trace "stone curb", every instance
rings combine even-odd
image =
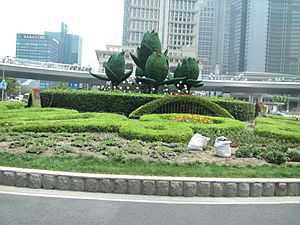
[[[256,179],[252,178],[248,179],[238,178],[204,178],[182,177],[171,177],[139,176],[116,175],[100,174],[77,173],[54,171],[28,169],[4,167],[0,167],[0,185],[34,188],[51,189],[77,191],[126,194],[145,195],[170,196],[199,197],[262,197],[285,196],[300,196],[300,179],[264,179],[260,178]]]

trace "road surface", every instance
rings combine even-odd
[[[141,196],[75,192],[47,190],[38,189],[40,190],[0,186],[0,225],[91,225],[95,224],[104,225],[188,225],[192,224],[217,225],[300,225],[300,197],[268,198],[195,198],[173,197]]]

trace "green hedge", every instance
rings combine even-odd
[[[127,116],[134,110],[140,106],[159,97],[160,96],[154,95],[138,94],[134,94],[119,92],[90,91],[76,90],[61,91],[51,90],[51,91],[40,92],[41,97],[41,101],[42,107],[53,107],[62,108],[75,109],[81,112],[106,112],[123,114]]]
[[[235,118],[242,121],[249,121],[254,119],[255,117],[255,105],[251,103],[243,101],[231,99],[221,98],[212,98],[212,101],[224,108]]]
[[[228,133],[229,132],[236,131],[240,131],[244,130],[246,126],[245,123],[238,120],[230,119],[232,118],[216,117],[212,117],[208,116],[205,118],[208,118],[213,121],[213,124],[194,123],[190,122],[177,122],[169,119],[170,116],[179,115],[177,114],[151,114],[149,115],[145,115],[140,118],[141,121],[150,121],[160,123],[165,122],[163,123],[176,124],[182,124],[185,126],[183,127],[188,127],[193,130],[194,133],[208,133],[212,134],[216,133],[224,135]]]
[[[295,119],[279,117],[263,118],[265,117],[259,117],[255,119],[255,121],[256,125],[254,130],[256,134],[268,137],[277,138],[285,140],[287,140],[295,142],[300,142],[300,121],[296,121]]]
[[[157,99],[150,102],[140,107],[132,112],[129,116],[133,118],[137,116],[141,116],[146,114],[157,113],[187,113],[196,114],[209,115],[213,115],[230,118],[234,117],[226,110],[210,100],[210,99],[205,97],[183,96],[168,96],[166,97]]]
[[[144,94],[116,92],[98,91],[70,90],[49,90],[40,93],[42,107],[53,107],[62,108],[75,109],[81,112],[109,112],[123,114],[127,116],[133,111],[143,105],[154,100],[166,96],[164,95]],[[255,115],[255,109],[254,104],[237,100],[221,98],[214,98],[211,100],[224,108],[235,118],[239,120],[245,121],[254,119]]]

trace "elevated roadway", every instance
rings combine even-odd
[[[20,65],[14,64],[0,63],[0,75],[4,74],[4,76],[27,79],[42,80],[64,82],[73,82],[84,83],[92,85],[99,85],[104,83],[98,80],[92,76],[86,71],[71,70],[65,69],[50,68],[40,67],[29,65]],[[275,94],[283,94],[300,95],[300,82],[282,82],[262,81],[228,80],[208,80],[204,79],[204,85],[200,90],[208,91],[212,91],[234,93],[247,93],[252,94],[256,93]]]

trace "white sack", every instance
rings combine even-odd
[[[217,138],[216,138],[214,146],[215,147],[216,155],[223,158],[227,158],[231,156],[231,146],[230,148],[231,141],[229,141],[226,137],[222,136]]]
[[[210,139],[210,138],[202,136],[201,134],[196,133],[191,139],[188,145],[188,148],[192,150],[203,150],[203,149],[207,144]]]

